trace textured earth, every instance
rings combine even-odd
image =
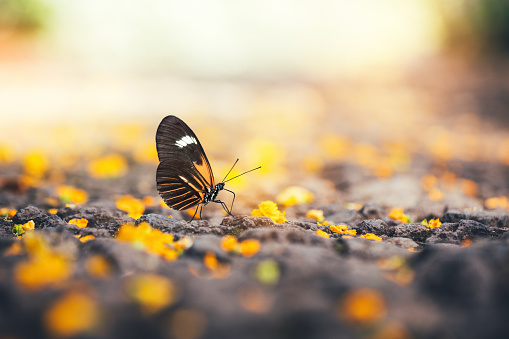
[[[223,217],[216,206],[206,206],[203,220],[188,221],[189,215],[159,206],[148,207],[139,219],[131,218],[108,199],[93,199],[83,205],[60,205],[52,214],[48,210],[46,188],[38,187],[23,191],[4,183],[1,194],[4,205],[18,208],[16,215],[0,219],[0,338],[40,338],[63,337],[92,338],[169,338],[186,339],[211,338],[504,338],[509,330],[509,212],[505,209],[485,209],[479,201],[462,194],[437,202],[426,200],[420,187],[418,175],[397,175],[386,181],[360,175],[358,169],[331,163],[320,175],[334,184],[329,193],[343,196],[342,201],[319,201],[291,206],[286,209],[287,222],[276,224],[268,217],[241,215]],[[117,240],[118,229],[124,224],[139,225],[145,222],[155,229],[174,236],[173,242],[190,238],[175,260],[149,253],[141,243]],[[62,277],[40,283],[45,274],[35,269],[21,280],[20,267],[46,246],[54,253],[64,256],[71,269]],[[463,173],[478,184],[481,195],[488,197],[507,184],[504,167],[497,167],[498,177],[468,168],[488,168],[489,164],[472,164],[463,168]],[[255,239],[260,243],[259,251],[246,256],[240,251],[226,251],[220,242],[229,234],[238,240]],[[407,196],[395,195],[408,202],[405,211],[414,222],[403,222],[389,217],[392,192],[406,192]],[[13,235],[13,227],[33,220],[36,238],[25,233],[20,241]],[[118,183],[111,182],[105,187],[88,183],[90,195],[100,197]],[[329,225],[319,223],[305,214],[312,209],[322,210]],[[347,226],[356,236],[331,232],[330,224]],[[90,260],[99,256],[105,259],[105,266],[90,270]],[[432,228],[420,223],[422,219],[440,218],[441,226]],[[81,217],[89,221],[83,229],[68,222]],[[361,201],[370,197],[357,208],[347,208],[344,201]],[[381,242],[359,237],[369,233],[381,237]],[[250,209],[246,205],[240,208],[247,215]],[[80,240],[90,235],[95,238],[85,242]],[[52,272],[54,265],[43,270]]]

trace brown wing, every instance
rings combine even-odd
[[[185,154],[189,160],[205,181],[209,187],[215,187],[213,174],[208,160],[204,151],[198,139],[192,130],[180,119],[171,115],[164,118],[161,122],[157,130],[156,137],[156,143],[158,155],[160,162],[170,161],[175,159],[175,154]]]
[[[208,184],[201,175],[191,163],[177,159],[163,161],[159,164],[156,177],[158,191],[161,196],[167,205],[173,209],[180,210],[190,208],[202,202],[208,187]]]

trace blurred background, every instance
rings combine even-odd
[[[509,162],[509,75],[507,64],[509,49],[509,2],[494,0],[420,0],[272,1],[240,2],[226,0],[154,1],[0,0],[0,154],[2,186],[24,193],[28,188],[66,184],[85,189],[91,202],[117,194],[132,194],[136,197],[155,196],[156,155],[154,138],[158,123],[169,113],[184,119],[200,138],[218,179],[222,178],[236,158],[241,158],[234,174],[261,165],[263,169],[228,183],[238,194],[239,206],[274,197],[287,186],[296,185],[310,190],[318,200],[362,203],[375,197],[372,190],[352,191],[355,180],[344,183],[343,176],[353,175],[343,166],[338,173],[336,164],[351,164],[377,182],[412,173],[420,178],[429,200],[442,201],[457,190],[478,201],[507,193],[507,182],[483,186],[479,174],[494,163],[503,174]],[[385,204],[411,204],[403,194]],[[407,184],[394,185],[397,193],[411,189]],[[2,205],[15,205],[14,200],[3,198]]]

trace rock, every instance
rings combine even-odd
[[[0,237],[0,255],[4,255],[3,254],[4,251],[9,249],[15,241],[16,240],[12,238]]]
[[[69,225],[56,215],[48,214],[37,208],[33,206],[27,206],[29,207],[19,210],[16,214],[12,219],[14,224],[24,224],[32,219],[34,221],[36,229],[42,229],[50,227],[65,226]]]
[[[312,232],[303,230],[297,227],[281,229],[265,228],[250,229],[244,232],[239,236],[238,240],[253,239],[257,239],[263,244],[273,242],[279,244],[297,244],[327,247],[331,247],[333,242],[329,239],[317,236]]]
[[[458,223],[444,223],[440,226],[431,230],[431,235],[426,239],[426,243],[448,243],[461,245],[463,241],[467,240],[476,241],[484,239],[493,239],[501,237],[506,231],[500,228],[490,227],[473,220],[462,220]]]
[[[415,271],[415,284],[422,293],[432,298],[436,303],[449,310],[453,309],[470,308],[474,305],[481,305],[486,303],[487,291],[491,291],[491,275],[489,266],[484,263],[482,258],[471,255],[476,252],[467,249],[455,248],[445,248],[433,246],[426,246],[422,252],[417,254],[413,261],[413,267]]]
[[[109,238],[112,236],[109,231],[105,229],[97,228],[86,227],[79,230],[79,233],[81,236],[92,235],[96,238]]]
[[[158,214],[145,214],[140,217],[140,218],[136,220],[135,224],[138,225],[143,222],[150,224],[152,228],[157,229],[166,229],[168,230],[173,228],[175,224],[175,221],[170,218],[169,217]]]
[[[409,238],[413,240],[418,243],[424,243],[430,234],[430,230],[424,225],[416,223],[402,223],[402,224],[392,227],[388,235],[396,237],[400,237]]]
[[[384,242],[388,244],[393,244],[401,248],[406,249],[410,249],[415,250],[419,248],[420,247],[416,242],[409,238],[401,237],[392,237],[394,238],[389,238]]]
[[[228,253],[222,250],[220,246],[220,242],[221,238],[217,236],[209,235],[202,235],[194,240],[193,246],[185,252],[186,256],[197,257],[201,258],[207,253],[213,253],[219,260],[223,262],[230,261],[228,258]]]
[[[112,235],[116,233],[119,227],[125,224],[135,224],[135,219],[128,217],[125,213],[118,211],[110,211],[93,207],[67,207],[58,210],[57,215],[67,222],[72,219],[78,219],[83,218],[88,220],[87,227],[105,229]]]
[[[359,211],[359,213],[363,216],[368,219],[380,219],[384,218],[385,214],[383,209],[377,204],[373,202],[367,202]]]
[[[503,213],[495,211],[490,211],[465,209],[461,210],[455,209],[451,209],[446,212],[441,220],[443,222],[458,222],[462,220],[474,220],[487,226],[496,227],[500,227],[509,228],[509,216],[507,213]]]
[[[322,230],[326,228],[329,228],[329,226],[319,225],[317,225],[317,223],[308,222],[298,221],[292,221],[292,225],[294,225],[301,228],[305,230],[310,230],[315,231],[319,229]]]
[[[474,241],[484,239],[493,239],[497,238],[506,233],[506,231],[497,227],[489,227],[479,222],[472,220],[463,220],[458,223],[458,227],[456,231],[459,240],[462,241],[466,239],[469,239]]]
[[[426,246],[422,252],[415,255],[411,261],[415,274],[414,285],[419,295],[426,295],[428,300],[434,303],[439,311],[449,315],[448,322],[444,322],[437,327],[444,329],[454,327],[455,336],[465,338],[492,338],[503,337],[508,328],[505,320],[509,314],[508,304],[509,290],[507,282],[509,278],[509,270],[506,265],[509,260],[509,247],[507,242],[503,241],[492,240],[483,242],[468,248],[454,248],[439,246]],[[482,309],[482,314],[478,313]]]
[[[357,230],[357,235],[362,235],[368,233],[372,233],[378,235],[386,235],[388,227],[384,220],[378,219],[368,219],[370,220],[365,220],[354,226],[352,228]]]
[[[394,256],[398,256],[407,257],[413,254],[407,250],[388,243],[359,238],[342,238],[337,240],[336,250],[343,255],[351,256],[365,260],[376,260],[382,258],[388,258]]]
[[[14,223],[8,220],[6,220],[0,217],[0,237],[7,237],[12,236],[13,233],[12,232],[14,225]]]
[[[81,253],[84,257],[88,257],[94,254],[99,254],[105,256],[113,264],[113,268],[121,274],[131,274],[135,271],[139,271],[144,272],[149,271],[153,271],[159,268],[164,264],[164,260],[156,256],[151,255],[144,251],[133,248],[132,246],[126,243],[118,242],[112,239],[95,239],[81,244]]]
[[[248,229],[256,228],[277,227],[284,227],[280,225],[276,225],[270,218],[266,217],[258,217],[244,216],[241,215],[233,217],[229,216],[224,218],[221,223],[222,229],[222,233],[226,235],[227,234],[238,236],[244,231]]]
[[[452,223],[444,223],[440,226],[430,230],[428,236],[425,240],[426,244],[434,244],[443,243],[459,245],[462,243],[458,238],[457,232],[458,224]]]

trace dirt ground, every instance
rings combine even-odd
[[[509,216],[507,196],[509,189],[509,148],[504,93],[503,74],[482,71],[470,78],[451,66],[440,86],[432,82],[432,72],[416,71],[405,80],[413,95],[423,101],[408,103],[408,92],[398,91],[402,101],[414,109],[433,96],[433,114],[399,120],[388,113],[380,118],[385,124],[357,123],[364,118],[351,109],[365,95],[373,100],[368,110],[380,103],[382,92],[374,87],[335,85],[340,95],[331,99],[324,88],[320,131],[305,125],[311,120],[262,120],[274,113],[269,109],[253,123],[224,125],[224,129],[257,130],[267,139],[244,146],[241,139],[228,149],[221,147],[233,136],[198,126],[196,132],[221,169],[228,169],[232,151],[240,151],[247,159],[242,168],[261,161],[265,171],[226,185],[238,193],[231,218],[216,204],[205,206],[202,220],[189,221],[192,211],[174,211],[160,203],[155,184],[156,160],[150,150],[140,153],[128,147],[144,144],[130,138],[111,152],[92,150],[87,154],[60,154],[30,153],[10,159],[6,150],[0,149],[0,208],[0,338],[180,338],[501,338],[509,331]],[[362,90],[358,98],[341,101],[355,90]],[[144,142],[153,148],[154,129]],[[303,132],[288,141],[292,128]],[[339,110],[345,115],[326,115],[327,110]],[[229,204],[231,197],[223,192],[219,197]],[[462,114],[444,114],[453,109]]]

